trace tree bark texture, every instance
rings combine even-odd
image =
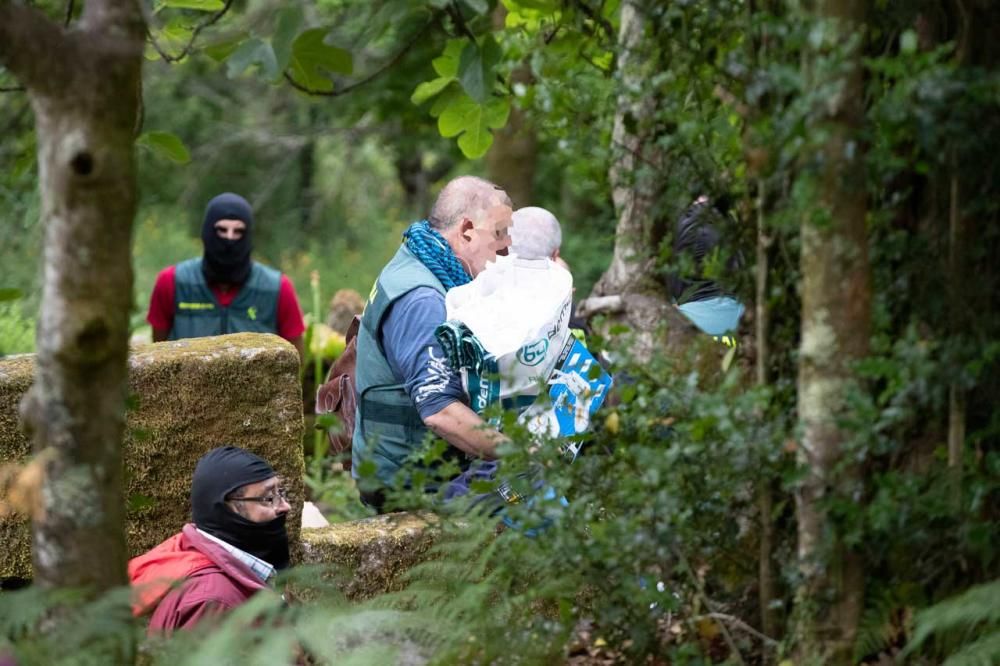
[[[617,221],[613,254],[610,265],[593,289],[592,297],[621,296],[623,303],[621,312],[613,316],[614,322],[625,324],[632,331],[631,354],[640,363],[647,362],[658,350],[686,348],[695,333],[688,321],[671,305],[663,287],[653,278],[656,247],[652,240],[653,223],[663,165],[655,148],[654,133],[655,97],[648,92],[648,75],[660,66],[656,55],[657,51],[649,36],[649,22],[637,0],[625,0],[621,6],[617,61],[620,92],[618,96],[612,135],[612,162],[609,175]]]
[[[491,181],[503,187],[512,200],[515,209],[535,205],[534,182],[538,159],[538,145],[537,134],[526,114],[515,104],[511,109],[508,123],[496,133],[496,137],[486,157],[486,167],[488,176]],[[504,31],[507,12],[506,7],[498,2],[492,13],[491,18],[494,30]],[[511,79],[512,84],[523,84],[530,83],[532,77],[530,67],[524,63],[512,72]]]
[[[498,133],[486,157],[487,174],[490,180],[503,188],[511,198],[515,209],[535,205],[534,182],[538,158],[538,146],[537,135],[525,113],[514,105],[511,110],[508,122]],[[527,69],[523,68],[515,71],[513,78],[517,81]]]
[[[37,378],[21,404],[22,419],[31,436],[36,454],[45,454],[41,507],[33,522],[33,558],[35,582],[46,587],[83,587],[95,592],[126,583],[121,444],[124,424],[128,322],[132,295],[131,232],[136,203],[133,143],[140,102],[144,25],[140,4],[134,0],[89,0],[77,25],[67,31],[28,6],[0,1],[0,60],[27,89],[35,115],[44,240],[43,295],[37,331]]]
[[[780,614],[773,604],[779,598],[777,579],[773,565],[773,555],[775,544],[774,520],[772,516],[774,507],[772,482],[770,478],[761,479],[756,490],[760,524],[760,538],[758,554],[758,603],[763,633],[770,637],[778,637],[781,632]],[[767,301],[768,251],[770,241],[767,235],[765,211],[766,197],[766,184],[762,177],[757,180],[758,191],[756,201],[757,233],[755,279],[755,300],[756,386],[767,387],[769,354],[768,340],[769,310]]]
[[[840,424],[852,385],[851,364],[868,354],[871,293],[865,221],[866,209],[863,156],[859,136],[864,113],[860,39],[864,23],[864,0],[822,0],[817,3],[816,19],[824,26],[827,47],[813,53],[809,65],[814,88],[832,91],[818,99],[819,126],[825,138],[820,154],[816,209],[822,219],[804,221],[801,232],[802,320],[798,382],[798,409],[801,437],[798,452],[805,475],[796,494],[798,526],[798,557],[801,579],[797,597],[796,646],[801,663],[850,664],[863,599],[863,577],[861,557],[842,542],[823,505],[832,494],[854,499],[859,485],[857,467],[845,464],[843,447],[849,435]],[[854,38],[854,46],[841,58],[836,52]]]

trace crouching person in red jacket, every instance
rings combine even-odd
[[[276,572],[289,566],[289,550],[284,518],[290,509],[285,491],[271,466],[258,456],[238,447],[224,446],[209,451],[198,462],[193,475],[191,495],[193,522],[186,524],[180,532],[144,554],[131,560],[127,568],[133,589],[133,611],[137,616],[152,612],[148,630],[150,634],[169,633],[178,628],[191,627],[206,617],[219,615],[243,603],[257,592],[268,587]]]

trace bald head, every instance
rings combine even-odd
[[[452,180],[441,190],[428,218],[430,225],[438,231],[446,231],[466,218],[478,220],[486,210],[498,205],[512,206],[510,198],[505,191],[490,181],[474,176],[462,176]]]
[[[514,212],[512,216],[511,241],[511,251],[518,256],[525,259],[537,259],[546,258],[555,259],[561,246],[561,227],[555,216],[546,209],[538,207],[525,207]]]

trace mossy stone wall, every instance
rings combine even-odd
[[[395,513],[344,523],[339,523],[320,528],[306,528],[301,531],[302,562],[306,564],[329,565],[352,574],[341,589],[347,597],[353,599],[367,599],[382,593],[402,589],[406,582],[404,574],[412,567],[425,559],[437,533],[432,516],[408,513]]]
[[[302,396],[298,377],[299,355],[291,345],[277,336],[260,334],[239,334],[136,346],[130,350],[129,386],[130,394],[124,450],[126,497],[130,504],[126,527],[130,556],[140,554],[178,531],[190,518],[190,480],[196,462],[207,450],[222,444],[235,444],[262,456],[282,476],[294,499],[287,523],[291,543],[298,544],[302,508],[304,463],[302,453]],[[18,413],[19,402],[33,379],[34,355],[24,355],[0,360],[0,464],[27,460],[31,448],[21,429]],[[15,516],[0,519],[0,577],[31,578],[30,527],[27,518]]]

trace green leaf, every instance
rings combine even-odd
[[[415,105],[420,105],[432,97],[437,95],[456,79],[453,77],[440,77],[430,81],[425,81],[417,86],[411,96],[411,102]]]
[[[256,64],[268,79],[275,79],[279,73],[274,52],[270,44],[258,38],[252,38],[242,43],[230,56],[227,60],[227,77],[234,78],[240,75],[249,67]]]
[[[442,113],[457,99],[466,96],[459,87],[450,87],[445,90],[445,92],[437,97],[429,110],[429,114],[435,118],[439,118]]]
[[[146,148],[159,155],[179,164],[187,164],[190,160],[190,153],[179,137],[171,133],[158,131],[151,131],[140,135],[136,140],[136,145]]]
[[[442,77],[456,78],[458,75],[461,55],[466,44],[466,40],[454,39],[448,41],[444,50],[440,56],[432,61],[432,65],[435,71]]]
[[[905,54],[911,54],[916,52],[918,44],[917,36],[914,30],[905,30],[900,37],[900,51]]]
[[[272,46],[279,71],[284,71],[288,66],[292,53],[292,45],[304,21],[304,17],[301,7],[296,5],[279,10],[275,31],[271,39]]]
[[[248,36],[246,33],[241,33],[232,37],[206,45],[200,50],[204,53],[217,62],[221,63],[230,57],[233,53]]]
[[[494,78],[494,68],[501,56],[500,48],[492,36],[487,36],[480,46],[470,41],[462,50],[459,63],[458,77],[467,94],[474,100],[480,104],[485,103],[492,91]]]
[[[21,290],[14,288],[0,288],[0,302],[12,301],[17,300],[23,297],[23,293]]]
[[[509,11],[515,10],[521,8],[544,11],[555,11],[559,8],[559,4],[558,0],[502,0]]]
[[[478,14],[486,14],[489,10],[489,3],[485,0],[463,0],[463,3]]]
[[[161,46],[169,53],[175,51],[180,52],[191,40],[193,33],[193,29],[186,19],[182,17],[176,17],[170,21],[161,29],[157,32],[157,39]]]
[[[458,143],[459,147],[468,158],[473,159],[480,157],[486,153],[493,141],[491,129],[496,129],[506,124],[510,109],[509,101],[505,99],[494,99],[482,105],[464,95],[455,99],[442,113],[438,121],[439,130],[442,136],[447,137],[459,136]]]
[[[213,12],[222,10],[224,6],[223,0],[163,0],[162,6],[177,9],[188,9],[202,11],[209,11]]]
[[[293,44],[290,64],[293,76],[297,82],[313,90],[326,92],[333,90],[333,81],[327,76],[330,72],[348,75],[354,70],[351,54],[346,50],[326,44],[325,40],[328,30],[324,28],[318,28],[305,31],[296,38]]]

